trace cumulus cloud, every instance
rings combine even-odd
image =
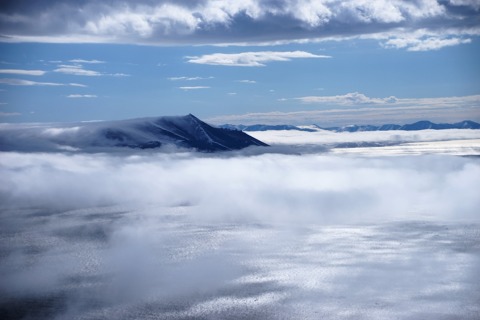
[[[238,2],[233,0],[223,1],[151,1],[147,0],[104,3],[88,0],[80,4],[65,0],[64,1],[46,2],[33,6],[20,2],[7,1],[3,6],[0,21],[3,36],[1,41],[93,42],[159,44],[207,43],[211,44],[234,43],[240,44],[248,42],[270,43],[332,39],[339,40],[354,37],[376,38],[382,35],[400,33],[411,34],[418,30],[426,30],[437,35],[446,44],[445,36],[463,39],[456,42],[450,40],[449,45],[464,43],[471,36],[478,35],[480,30],[476,21],[479,8],[478,2],[467,0],[443,1],[437,0],[391,1],[382,0],[366,1],[349,0],[341,1],[282,0],[273,2],[268,0]]]
[[[45,74],[46,72],[47,71],[39,70],[29,70],[11,69],[0,69],[0,74],[13,74],[24,75],[41,76]]]
[[[265,51],[258,52],[246,52],[231,54],[217,53],[194,57],[187,57],[189,63],[214,65],[227,66],[254,67],[263,67],[266,63],[274,61],[289,61],[293,59],[304,58],[330,58],[330,56],[322,55],[316,55],[308,52],[300,51],[285,52]]]

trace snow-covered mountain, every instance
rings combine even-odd
[[[411,131],[431,129],[435,130],[454,129],[480,129],[480,124],[473,121],[465,120],[460,122],[451,124],[447,123],[441,123],[439,124],[428,121],[420,121],[410,124],[401,125],[393,124],[385,124],[380,126],[366,125],[353,125],[351,126],[339,127],[321,128],[321,129],[338,132],[347,132],[370,131],[387,131],[394,130]]]
[[[241,149],[252,145],[263,146],[267,145],[241,131],[231,130],[213,127],[190,114],[186,116],[173,116],[153,118],[147,118],[117,121],[85,122],[69,124],[0,124],[0,150],[7,151],[35,151],[74,150],[93,151],[108,148],[124,148],[149,149],[172,145],[176,147],[192,149],[209,152]]]
[[[473,121],[466,120],[461,122],[451,124],[445,123],[438,124],[428,121],[420,121],[410,124],[401,125],[395,124],[385,124],[377,126],[373,125],[353,125],[337,127],[322,127],[315,125],[306,127],[304,126],[280,125],[264,125],[260,124],[252,125],[235,125],[227,124],[219,127],[244,131],[257,131],[280,130],[294,130],[311,132],[321,130],[325,130],[337,132],[348,132],[371,131],[386,131],[395,130],[410,131],[430,129],[436,130],[451,129],[480,129],[480,124]]]

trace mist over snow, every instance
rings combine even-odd
[[[352,319],[418,318],[433,319],[459,316],[463,319],[478,319],[480,288],[476,279],[480,265],[479,189],[480,163],[477,158],[436,155],[381,157],[351,157],[322,150],[293,155],[286,146],[260,153],[258,148],[221,154],[136,152],[107,154],[1,152],[0,157],[0,220],[0,313],[3,319],[33,318],[37,319],[184,319],[189,318],[228,319]]]
[[[309,152],[317,152],[323,148],[323,152],[330,151],[337,154],[352,154],[366,156],[405,155],[440,154],[471,156],[480,156],[480,130],[449,129],[447,130],[429,130],[407,131],[396,130],[381,132],[377,131],[347,132],[333,132],[325,130],[319,130],[312,132],[307,132],[295,130],[276,130],[247,132],[252,136],[270,145],[276,150],[288,149],[290,153],[295,150],[300,153]]]

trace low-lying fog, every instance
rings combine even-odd
[[[478,319],[480,315],[480,284],[477,279],[480,268],[480,162],[477,158],[437,155],[381,157],[356,157],[329,153],[287,154],[247,152],[217,155],[143,152],[136,154],[0,153],[0,318],[7,319],[389,319]]]

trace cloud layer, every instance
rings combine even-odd
[[[469,120],[479,121],[480,95],[453,97],[423,98],[398,98],[394,96],[384,97],[370,97],[360,92],[354,92],[342,95],[330,96],[306,96],[289,99],[285,98],[280,99],[280,102],[299,101],[307,106],[314,106],[316,110],[302,110],[290,112],[276,112],[254,113],[239,115],[230,115],[220,116],[208,119],[211,123],[220,124],[232,123],[237,124],[295,124],[300,125],[317,124],[323,126],[358,124],[376,124],[395,123],[402,124],[422,120],[427,120],[442,122],[446,119],[450,122]]]
[[[457,316],[473,320],[478,313],[478,220],[480,168],[478,161],[471,158],[430,156],[379,158],[342,157],[323,154],[297,155],[266,154],[254,156],[202,156],[186,153],[167,154],[141,153],[120,155],[90,154],[2,153],[0,159],[0,217],[1,221],[0,310],[31,317],[96,319],[147,318],[152,315],[165,319],[206,318],[210,319],[242,317],[268,319],[288,318],[317,319],[319,314],[335,319],[371,319],[373,314],[381,318],[449,318]]]
[[[378,38],[387,46],[414,50],[429,50],[469,42],[470,37],[480,35],[477,17],[480,9],[476,1],[440,0],[393,1],[379,0],[372,1],[304,0],[273,1],[267,0],[238,2],[234,0],[222,1],[203,0],[193,1],[148,1],[99,2],[89,0],[80,2],[64,1],[39,1],[34,5],[25,1],[4,1],[1,6],[0,23],[4,41],[88,42],[148,43],[152,44],[215,43],[274,42],[353,37]]]

